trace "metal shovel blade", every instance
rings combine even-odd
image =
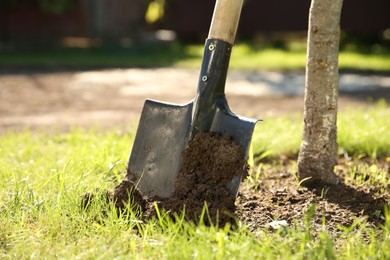
[[[213,122],[211,126],[211,132],[214,132],[226,134],[232,137],[234,141],[243,147],[245,151],[245,158],[247,158],[248,153],[253,133],[255,126],[258,121],[257,119],[250,118],[238,116],[231,112],[228,106],[227,102],[225,98],[221,98],[222,100],[217,107]],[[227,188],[229,192],[232,196],[237,197],[239,187],[243,176],[235,176],[228,185]]]
[[[227,134],[233,138],[235,142],[243,146],[246,156],[257,119],[239,117],[230,111],[224,92],[225,83],[231,48],[231,44],[218,40],[207,40],[196,98],[190,103],[182,105],[146,100],[142,113],[129,160],[127,172],[127,179],[132,180],[143,194],[150,197],[157,196],[163,198],[172,196],[175,189],[175,182],[182,165],[182,156],[188,142],[197,132],[213,132]],[[232,179],[227,188],[233,196],[237,195],[241,177],[237,177]]]
[[[243,0],[217,0],[210,30],[209,37],[206,41],[198,85],[197,93],[193,101],[184,105],[173,104],[149,100],[145,103],[129,160],[127,172],[127,179],[132,180],[143,194],[150,197],[157,196],[163,198],[171,197],[175,190],[175,182],[182,166],[183,160],[183,153],[190,138],[194,137],[199,132],[215,132],[229,135],[244,148],[246,158],[253,131],[257,120],[237,116],[230,111],[225,95],[225,85],[229,62],[234,39],[238,24],[238,20]],[[239,176],[232,179],[227,188],[233,196],[237,195],[241,177]]]
[[[182,166],[182,154],[185,149],[191,134],[191,123],[194,104],[193,102],[183,105],[167,103],[150,100],[146,100],[142,113],[132,150],[129,160],[127,172],[127,178],[136,183],[138,189],[145,195],[150,197],[157,196],[163,198],[169,197],[173,195],[175,188],[175,182]],[[218,103],[210,132],[225,133],[232,137],[237,143],[243,146],[247,154],[253,131],[257,120],[249,118],[239,117],[232,113],[229,108],[225,99]],[[232,195],[236,197],[241,180],[241,177],[235,177],[227,187]]]
[[[129,160],[127,172],[127,178],[136,183],[137,187],[144,195],[151,196],[158,196],[163,198],[170,197],[174,191],[174,184],[182,164],[182,154],[187,143],[190,130],[192,109],[193,103],[182,105],[160,102],[148,99],[145,102]]]

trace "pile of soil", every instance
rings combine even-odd
[[[203,219],[207,224],[210,219],[212,223],[218,223],[222,224],[231,220],[231,216],[235,210],[235,194],[228,190],[228,186],[235,177],[246,177],[247,171],[244,148],[236,143],[230,136],[213,133],[198,133],[189,143],[183,155],[183,164],[175,185],[175,191],[173,196],[159,202],[159,206],[164,209],[175,213],[180,214],[184,205],[187,219],[197,221],[204,208],[205,204],[207,204],[209,218]]]
[[[123,209],[130,197],[132,208],[141,211],[145,219],[155,216],[154,202],[162,209],[168,212],[180,214],[184,207],[187,220],[197,223],[202,212],[205,202],[208,207],[208,216],[204,220],[206,224],[217,223],[221,226],[227,222],[235,223],[239,221],[244,223],[251,231],[280,229],[289,226],[305,228],[310,220],[310,229],[315,235],[324,230],[324,220],[326,230],[332,237],[339,237],[344,232],[342,227],[349,227],[358,219],[366,219],[367,239],[370,240],[370,227],[379,227],[385,223],[384,212],[386,207],[390,208],[390,186],[380,188],[370,183],[370,174],[365,177],[366,183],[357,187],[348,184],[348,163],[340,159],[337,174],[340,179],[339,185],[325,185],[318,183],[307,186],[299,185],[296,176],[296,167],[286,158],[266,170],[262,171],[257,183],[246,181],[241,185],[237,199],[230,193],[226,186],[234,176],[247,176],[247,170],[244,150],[232,140],[229,136],[212,133],[200,133],[191,140],[183,155],[183,166],[175,184],[175,191],[173,196],[167,199],[151,198],[144,197],[135,187],[133,182],[126,180],[116,187],[114,193],[109,195],[110,199],[114,200],[117,208]],[[379,161],[374,163],[384,169],[390,177],[390,166],[387,162]]]
[[[160,209],[170,213],[180,215],[184,210],[186,219],[194,222],[198,222],[203,211],[207,209],[202,220],[207,224],[223,224],[232,220],[231,218],[235,210],[235,193],[227,188],[234,177],[241,178],[245,177],[247,173],[246,161],[244,148],[236,143],[230,136],[214,133],[198,133],[189,142],[183,154],[183,164],[175,184],[175,190],[174,195],[166,199],[154,198],[147,198],[143,196],[140,191],[134,188],[134,183],[128,180],[124,181],[119,185],[115,189],[113,197],[118,208],[124,207],[130,196],[133,207],[138,207],[145,212],[145,216],[153,216],[155,208],[153,204],[156,203]]]

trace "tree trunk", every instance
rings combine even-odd
[[[321,182],[331,184],[337,184],[339,180],[334,172],[334,168],[337,163],[338,156],[337,152],[338,148],[337,141],[337,106],[339,77],[338,76],[338,59],[340,36],[340,19],[343,0],[312,0],[309,16],[309,25],[308,36],[304,110],[304,123],[303,138],[300,149],[298,160],[298,176],[300,180],[308,179],[303,183]]]

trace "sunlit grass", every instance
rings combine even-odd
[[[380,157],[385,158],[390,156],[390,135],[386,134],[390,132],[390,108],[384,101],[380,101],[377,105],[366,109],[348,109],[339,113],[338,118],[338,135],[339,153],[343,155],[361,158],[364,157],[375,158]],[[261,122],[257,124],[252,143],[253,143],[255,156],[259,156],[265,152],[269,153],[269,156],[286,155],[292,157],[297,155],[301,141],[303,125],[303,118],[301,114],[295,114],[276,117],[267,117]]]
[[[233,69],[253,70],[256,69],[304,69],[306,56],[304,51],[297,51],[297,52],[274,48],[267,47],[263,49],[259,48],[254,48],[253,46],[246,44],[239,44],[233,48],[232,56],[229,67]],[[197,45],[187,46],[186,50],[193,58],[180,60],[176,63],[177,66],[192,67],[198,67],[203,54],[203,46]]]
[[[339,117],[338,130],[338,140],[340,149],[340,153],[344,153],[351,156],[358,157],[363,157],[368,156],[372,158],[390,156],[390,135],[388,134],[390,131],[390,121],[387,119],[390,118],[390,110],[389,105],[382,101],[377,104],[376,107],[363,110],[363,109],[356,110],[351,108],[344,113],[341,113]]]
[[[386,212],[384,226],[367,228],[364,220],[359,219],[350,227],[345,227],[339,237],[331,237],[325,230],[313,238],[310,225],[302,227],[291,227],[273,232],[259,229],[253,233],[242,223],[238,223],[237,228],[196,225],[187,222],[179,215],[175,220],[165,217],[163,213],[155,219],[148,222],[141,221],[136,214],[124,215],[118,212],[103,199],[94,201],[86,211],[81,206],[81,197],[87,190],[112,189],[124,176],[133,138],[133,130],[127,131],[74,129],[68,132],[28,131],[8,132],[0,135],[0,258],[24,259],[29,258],[64,258],[68,259],[87,258],[119,258],[142,259],[146,258],[183,259],[195,258],[240,259],[254,258],[271,259],[321,259],[338,257],[348,259],[389,258],[390,230],[390,215]],[[381,165],[357,163],[361,156],[390,156],[388,132],[389,126],[389,108],[382,103],[375,107],[362,111],[353,110],[340,113],[339,140],[341,147],[351,156],[350,165],[343,169],[352,185],[361,185],[368,181],[374,185],[386,185],[378,177],[389,180]],[[279,157],[284,154],[295,155],[298,150],[301,133],[301,117],[297,115],[292,117],[268,118],[257,127],[254,138],[253,151],[254,156],[271,156]],[[311,213],[307,211],[305,223],[310,223]],[[375,232],[370,241],[366,240],[368,232]],[[259,166],[261,171],[266,171],[270,165]],[[356,137],[346,134],[355,131]],[[252,157],[252,165],[257,157]],[[367,131],[370,138],[364,136]]]
[[[390,55],[388,54],[363,53],[359,53],[347,51],[341,51],[339,58],[339,65],[340,69],[349,69],[362,70],[385,71],[390,71]]]
[[[276,157],[281,155],[294,156],[298,153],[302,135],[302,116],[297,114],[277,117],[267,117],[257,124],[252,140],[252,145],[253,143],[255,157],[261,156],[263,153],[267,153],[269,157]]]
[[[201,62],[204,46],[200,44],[184,44],[176,43],[169,45],[161,45],[152,44],[136,45],[126,48],[121,47],[119,42],[118,46],[98,48],[94,49],[59,49],[26,51],[16,51],[0,52],[0,65],[7,67],[66,67],[71,68],[92,67],[153,67],[170,66],[200,68]],[[300,43],[296,46],[292,43],[283,48],[278,48],[271,45],[259,45],[247,43],[239,43],[234,47],[230,64],[230,68],[245,70],[304,70],[306,62],[306,49]],[[340,69],[384,71],[390,71],[390,52],[375,53],[346,50],[340,51],[339,65]]]
[[[292,42],[291,46],[284,48],[276,48],[269,46],[259,46],[243,43],[236,45],[233,49],[232,56],[230,64],[230,68],[247,70],[262,69],[270,69],[293,70],[297,69],[301,70],[305,69],[306,61],[306,48],[302,48],[302,43],[295,46]],[[339,58],[339,67],[342,71],[344,69],[361,70],[390,71],[390,54],[386,52],[380,54],[345,50],[341,50]],[[193,67],[199,66],[203,51],[203,47],[199,45],[190,45],[185,48],[186,52],[192,56],[192,58],[179,60],[177,61],[176,65],[180,66]]]

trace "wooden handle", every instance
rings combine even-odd
[[[225,41],[233,45],[234,43],[240,16],[243,3],[243,0],[217,0],[216,3],[212,20],[208,37],[210,39],[217,39]]]

